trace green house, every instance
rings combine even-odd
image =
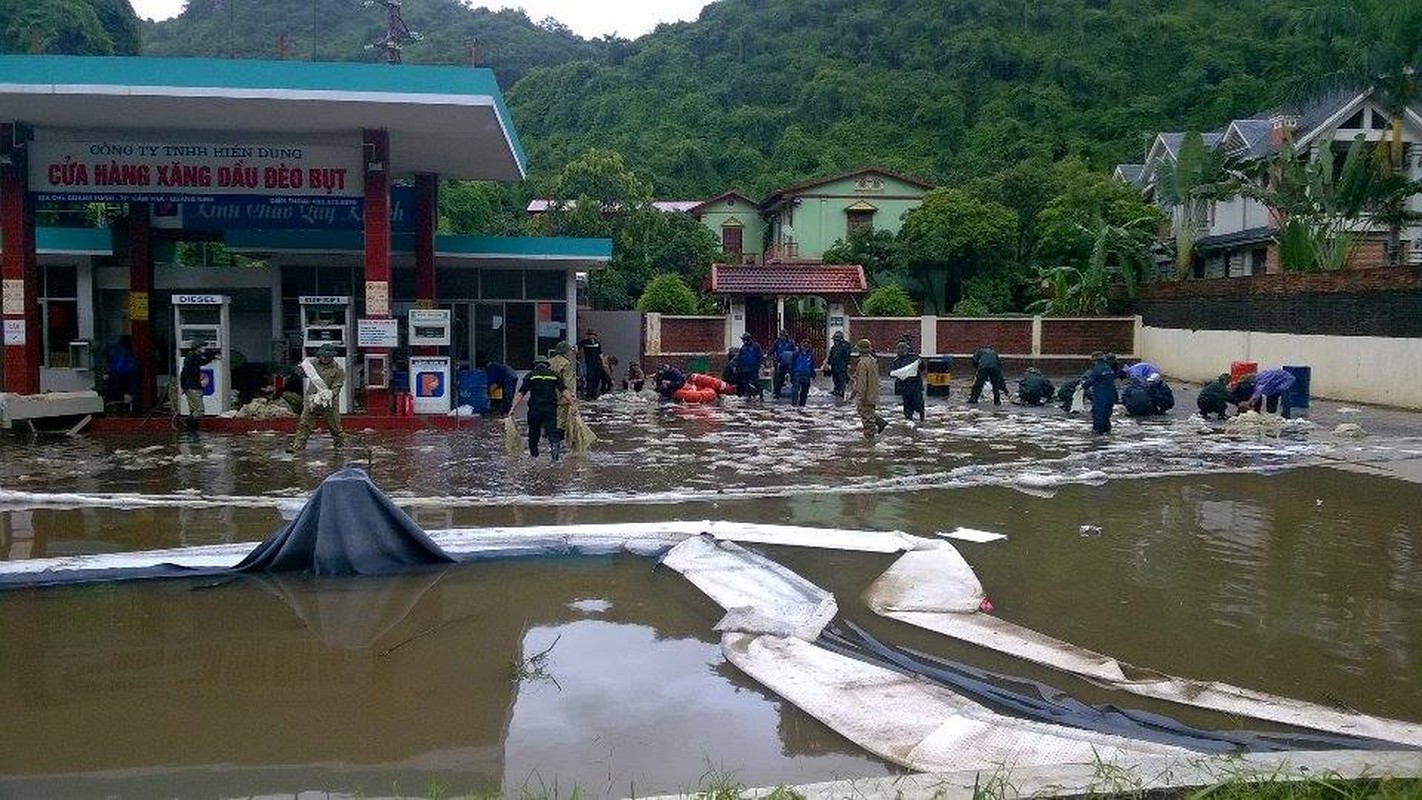
[[[906,213],[920,204],[927,192],[935,188],[932,183],[873,167],[867,167],[850,172],[812,179],[773,191],[759,205],[769,230],[764,260],[819,260],[824,251],[856,229],[866,227],[897,232]]]
[[[759,260],[765,250],[767,226],[756,201],[739,192],[730,191],[695,205],[687,211],[716,235],[722,249],[733,262],[753,263]]]

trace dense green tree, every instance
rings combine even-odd
[[[176,18],[142,25],[145,54],[155,55],[209,56],[255,58],[290,58],[331,61],[374,61],[381,55],[366,45],[384,38],[386,20],[384,10],[348,0],[191,0]],[[403,4],[402,15],[409,27],[420,34],[420,41],[407,43],[401,57],[408,63],[468,64],[472,61],[492,68],[501,84],[508,87],[532,68],[589,58],[612,57],[627,42],[615,39],[584,40],[563,26],[535,23],[520,9],[493,11],[452,0],[420,0]],[[125,5],[125,0],[105,0]]]
[[[1009,255],[1016,240],[1018,220],[1016,214],[1000,204],[985,201],[963,190],[938,188],[926,194],[921,205],[907,214],[898,237],[899,257],[916,285],[926,313],[942,313],[953,307],[960,295],[962,281],[978,273],[991,273],[1010,265]]]
[[[439,196],[438,228],[441,233],[452,234],[516,235],[524,233],[528,218],[526,213],[527,193],[515,186],[483,181],[445,181],[440,185]]]
[[[864,267],[867,279],[874,285],[897,284],[895,273],[898,267],[895,235],[892,231],[870,227],[861,227],[849,233],[846,239],[838,240],[821,254],[821,259],[828,264],[857,264]]]
[[[646,313],[658,313],[688,315],[696,313],[698,302],[696,294],[678,274],[663,273],[652,278],[647,284],[637,302],[637,310]]]
[[[138,20],[126,0],[0,0],[0,51],[16,53],[37,53],[79,55],[131,55],[139,52]]]
[[[872,290],[861,304],[861,311],[865,316],[878,317],[901,317],[914,316],[916,312],[911,298],[900,286],[893,284],[888,284]]]
[[[1083,269],[1090,259],[1096,243],[1096,233],[1101,224],[1112,226],[1128,226],[1153,232],[1162,228],[1166,221],[1157,207],[1146,201],[1135,187],[1098,172],[1092,172],[1081,161],[1069,161],[1060,166],[1056,176],[1060,191],[1042,207],[1035,220],[1036,238],[1032,262],[1043,267],[1070,266]]]

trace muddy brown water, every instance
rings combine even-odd
[[[324,790],[355,795],[424,795],[492,788],[614,796],[684,789],[723,771],[749,786],[888,774],[896,771],[764,690],[722,660],[712,628],[720,611],[679,576],[632,557],[494,562],[371,581],[254,580],[93,586],[0,593],[0,793],[7,796],[238,795]],[[1016,420],[1020,435],[912,432],[867,450],[851,428],[812,413],[767,447],[746,448],[731,422],[762,423],[753,415],[737,418],[680,417],[633,420],[589,462],[546,470],[490,456],[478,439],[419,434],[377,440],[371,470],[381,484],[412,496],[475,497],[476,501],[417,505],[413,513],[425,527],[709,519],[934,532],[963,525],[1008,533],[1006,542],[959,545],[1004,618],[1145,667],[1416,721],[1422,714],[1422,485],[1302,465],[1319,454],[1305,445],[1223,447],[1186,429],[1139,426],[1102,445],[1048,418]],[[321,449],[296,462],[277,459],[271,437],[229,437],[182,445],[159,436],[143,440],[0,444],[0,490],[95,493],[75,501],[0,500],[0,557],[10,559],[260,540],[282,523],[277,500],[306,491],[337,462]],[[1160,711],[1194,724],[1224,729],[1267,727],[1122,695],[870,615],[858,596],[893,559],[884,556],[768,547],[765,552],[837,595],[843,615],[886,641],[999,672],[1046,681],[1086,700]],[[1066,471],[1065,463],[1108,473],[1102,485],[1013,488],[911,479],[970,466]],[[135,491],[166,499],[152,508],[113,509],[102,494]],[[1124,480],[1143,463],[1163,471],[1195,465],[1198,474]],[[996,416],[944,413],[946,421],[995,431]],[[711,461],[767,456],[721,480]],[[637,486],[666,495],[657,502],[618,502]],[[646,449],[657,443],[693,457],[689,466]],[[236,495],[240,502],[200,503],[212,492]],[[511,666],[547,649],[547,656],[515,673]],[[1412,449],[1414,439],[1368,446]]]

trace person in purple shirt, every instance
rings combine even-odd
[[[1142,361],[1128,367],[1124,371],[1124,377],[1132,384],[1142,387],[1153,381],[1149,380],[1151,375],[1159,376],[1161,372],[1157,366],[1149,362]]]
[[[1262,371],[1254,375],[1241,378],[1235,388],[1233,395],[1241,412],[1247,409],[1256,411],[1279,412],[1286,418],[1290,416],[1288,403],[1284,402],[1280,411],[1281,399],[1285,398],[1294,385],[1296,379],[1294,375],[1282,369]]]

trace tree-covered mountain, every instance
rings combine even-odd
[[[93,55],[134,55],[140,51],[139,20],[127,0],[0,0],[0,52],[14,53]]]
[[[1034,156],[1054,161],[1073,154],[1100,168],[1141,157],[1149,135],[1160,130],[1207,129],[1298,95],[1331,57],[1291,25],[1299,5],[1288,0],[721,0],[707,7],[696,22],[666,26],[633,42],[618,62],[583,60],[534,70],[508,92],[517,122],[537,168],[550,170],[590,146],[613,148],[651,175],[660,196],[703,197],[732,186],[755,194],[805,178],[872,163],[950,184],[997,172]]]
[[[144,54],[162,56],[206,56],[250,58],[287,58],[324,61],[379,60],[381,52],[366,46],[385,39],[386,17],[383,7],[366,5],[360,0],[191,0],[177,18],[143,24]],[[403,59],[413,63],[469,64],[472,59],[494,70],[502,86],[508,87],[533,68],[587,59],[604,61],[628,43],[617,39],[584,40],[555,20],[531,21],[522,10],[489,11],[452,0],[409,0],[403,4],[403,22],[421,38],[404,44]]]

